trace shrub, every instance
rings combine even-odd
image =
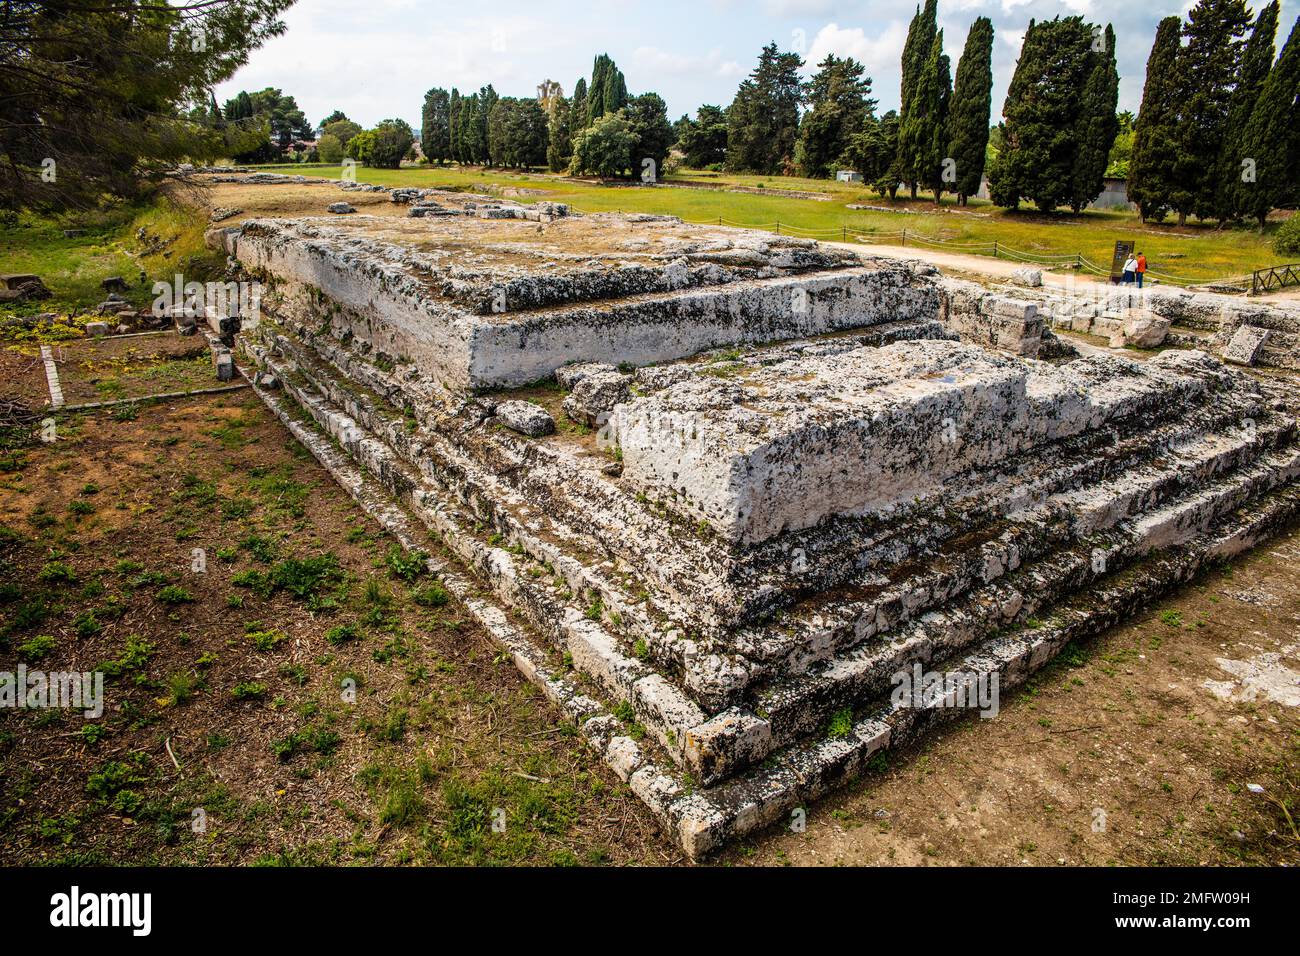
[[[1287,256],[1300,256],[1300,213],[1295,213],[1288,218],[1277,230],[1274,237],[1274,250],[1278,255]]]
[[[160,603],[171,605],[193,602],[195,600],[192,594],[186,589],[176,585],[167,585],[158,591],[155,597]]]
[[[325,636],[327,641],[333,645],[338,646],[356,639],[361,635],[356,623],[334,626],[328,630]]]

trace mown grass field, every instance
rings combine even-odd
[[[999,243],[1014,250],[1041,255],[1079,255],[1108,266],[1116,240],[1135,240],[1155,270],[1188,281],[1202,282],[1238,275],[1286,261],[1272,252],[1271,231],[1262,235],[1252,229],[1218,229],[1217,224],[1178,226],[1170,223],[1143,225],[1134,213],[1089,210],[1077,216],[1064,212],[1047,215],[1025,209],[1013,213],[977,200],[963,210],[949,200],[937,209],[927,198],[915,203],[900,200],[896,211],[850,210],[846,204],[890,205],[869,189],[832,181],[683,171],[675,175],[661,188],[588,183],[550,175],[456,167],[423,167],[394,170],[359,168],[358,179],[379,184],[478,189],[491,185],[545,191],[541,194],[515,196],[523,203],[543,199],[569,203],[582,212],[629,211],[671,214],[693,221],[719,221],[826,239],[861,237],[897,245],[902,232],[951,244],[937,247],[956,252],[981,252],[969,245]],[[796,190],[831,196],[825,200],[724,190],[730,185],[749,189]],[[307,176],[342,177],[342,167],[314,167],[301,170]],[[710,185],[719,189],[673,187],[672,183]]]

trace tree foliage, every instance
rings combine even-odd
[[[948,155],[954,160],[956,180],[951,186],[962,202],[979,191],[985,165],[991,106],[992,70],[991,64],[994,30],[990,19],[981,16],[976,18],[969,31],[957,69],[948,121]]]
[[[1173,168],[1169,183],[1169,203],[1183,222],[1190,213],[1204,218],[1215,214],[1219,192],[1217,178],[1220,151],[1226,134],[1232,93],[1241,64],[1245,32],[1250,22],[1250,15],[1244,0],[1200,0],[1189,12],[1183,32],[1186,43],[1179,52],[1176,72],[1179,83],[1175,96],[1180,111]]]
[[[250,51],[285,30],[279,16],[293,0],[177,0],[172,5],[132,0],[9,0],[0,10],[0,208],[62,209],[91,206],[106,197],[135,197],[158,184],[170,166],[184,158],[228,155],[230,146],[224,134],[225,117],[209,116],[210,89],[244,65]],[[204,121],[197,120],[191,106],[203,106]]]
[[[875,100],[870,98],[871,79],[865,75],[865,67],[851,58],[841,58],[830,53],[818,66],[818,71],[805,86],[805,99],[811,109],[803,115],[794,159],[802,176],[823,177],[831,174],[852,138],[874,122]]]
[[[432,88],[425,95],[421,118],[421,148],[427,160],[441,165],[450,158],[450,97],[448,92],[441,88]]]
[[[1253,161],[1251,181],[1242,180],[1239,189],[1239,207],[1244,214],[1254,217],[1262,230],[1268,214],[1275,207],[1296,205],[1300,200],[1300,153],[1297,147],[1296,123],[1300,120],[1300,17],[1297,17],[1279,58],[1270,71],[1262,87],[1242,136],[1241,150],[1246,158]]]
[[[1178,88],[1177,65],[1180,49],[1181,19],[1171,15],[1160,22],[1147,64],[1144,90],[1135,129],[1127,186],[1128,198],[1137,205],[1143,220],[1163,216],[1164,209],[1171,203],[1178,128]]]
[[[770,174],[781,172],[793,165],[793,156],[800,118],[799,108],[802,96],[802,84],[798,71],[804,62],[796,53],[781,53],[774,42],[763,48],[757,66],[747,79],[741,83],[733,102],[727,111],[728,123],[727,165],[734,170],[744,170]]]
[[[414,141],[414,134],[409,124],[400,119],[387,119],[380,122],[376,127],[353,136],[347,144],[346,151],[348,156],[369,167],[395,169],[399,167]]]
[[[698,169],[706,168],[723,163],[726,159],[727,141],[727,117],[725,109],[714,105],[703,105],[698,108],[694,121],[684,117],[685,122],[681,125],[676,146],[684,153],[686,166]]]
[[[630,168],[629,162],[637,140],[621,112],[604,115],[574,136],[570,171],[575,174],[590,174],[608,178],[620,176]]]
[[[991,198],[1000,205],[1015,209],[1026,198],[1043,211],[1050,211],[1063,203],[1080,208],[1101,191],[1101,181],[1118,126],[1114,110],[1118,78],[1114,68],[1114,36],[1076,16],[1030,23],[1003,110],[1001,146],[989,174]]]

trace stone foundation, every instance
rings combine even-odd
[[[261,323],[240,333],[241,354],[281,391],[257,390],[352,493],[406,541],[432,531],[460,564],[438,569],[496,640],[652,810],[692,859],[786,815],[861,770],[872,755],[959,713],[950,694],[918,705],[891,701],[896,675],[922,669],[997,676],[1003,691],[1023,680],[1066,645],[1107,627],[1210,562],[1250,547],[1295,517],[1300,456],[1293,394],[1286,380],[1259,380],[1198,350],[1173,350],[1137,361],[1114,354],[1078,357],[1048,330],[1027,298],[983,294],[924,270],[743,230],[688,225],[662,217],[483,217],[461,197],[424,191],[417,201],[449,212],[398,220],[254,221],[222,238],[244,268],[266,282]],[[281,404],[296,403],[315,427],[306,427]]]

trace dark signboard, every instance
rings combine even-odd
[[[1123,272],[1123,264],[1132,253],[1134,249],[1134,242],[1116,241],[1110,272],[1110,280],[1112,284],[1117,284],[1121,281]]]

